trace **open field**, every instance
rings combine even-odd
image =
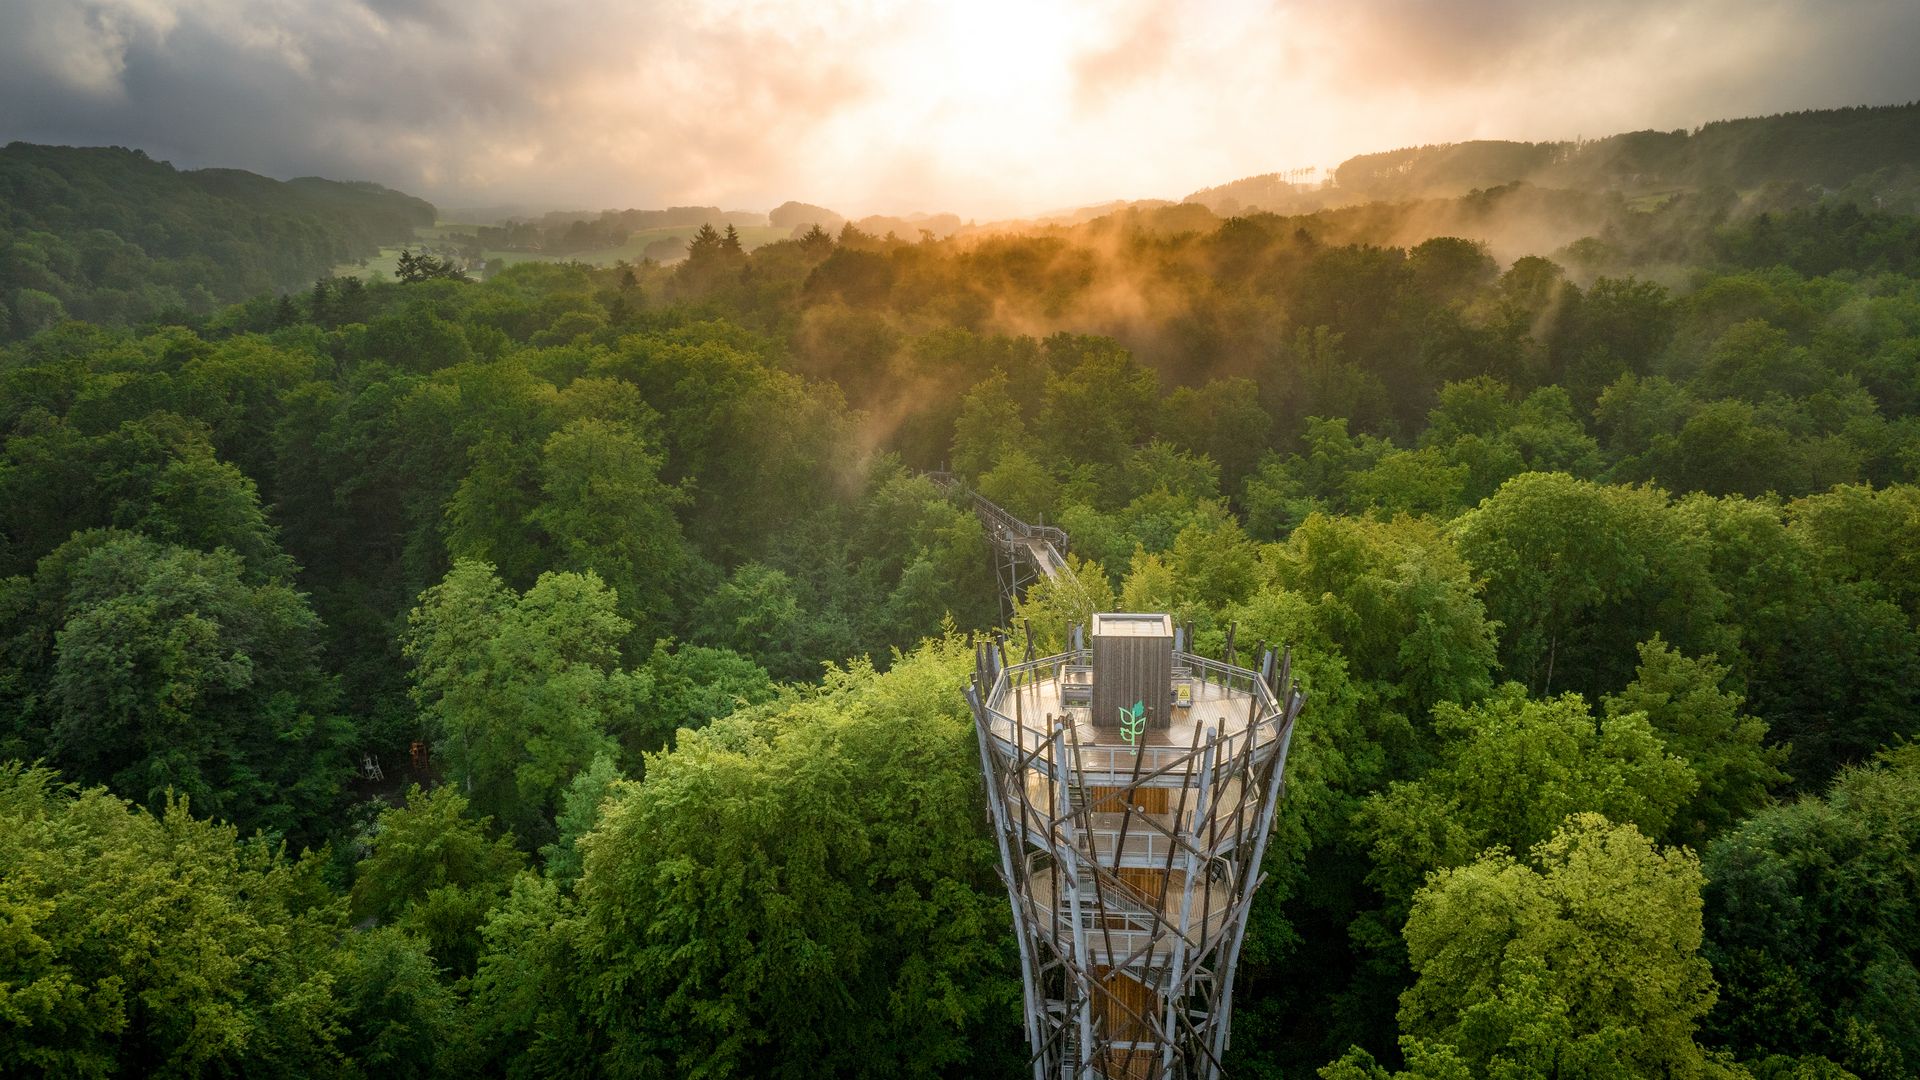
[[[347,263],[337,264],[330,273],[335,277],[358,276],[364,278],[372,278],[377,276],[392,277],[397,273],[398,259],[402,249],[398,247],[384,247],[378,255],[359,263]]]

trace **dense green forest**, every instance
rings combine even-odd
[[[1002,505],[1070,532],[1070,575],[1032,590],[1017,615],[1050,645],[1093,609],[1170,610],[1217,653],[1227,633],[1291,644],[1310,696],[1237,985],[1230,1070],[1252,1077],[1910,1077],[1920,1069],[1920,258],[1920,220],[1832,189],[1699,190],[1640,207],[1603,193],[1512,187],[1449,200],[1221,219],[1199,205],[1127,210],[1070,228],[916,241],[818,229],[750,251],[709,230],[677,266],[515,265],[484,281],[323,279],[274,296],[296,259],[230,283],[259,295],[200,315],[189,302],[132,329],[59,321],[0,352],[0,806],[0,1072],[11,1075],[1022,1076],[1018,967],[960,686],[999,605],[981,525],[919,474],[946,465]],[[1596,233],[1514,254],[1533,222],[1593,211]],[[108,211],[14,199],[13,220],[103,220]],[[178,288],[193,257],[143,247],[154,289]],[[1509,224],[1501,255],[1434,222]],[[168,218],[192,236],[203,197]]]
[[[40,146],[15,141],[0,149],[0,342],[23,337],[71,318],[111,324],[199,317],[257,294],[305,288],[335,265],[373,255],[382,245],[410,242],[415,227],[434,224],[435,209],[424,201],[369,183],[348,183],[305,177],[283,182],[235,169],[178,170],[135,149]]]

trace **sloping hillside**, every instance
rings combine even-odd
[[[1335,169],[1335,185],[1347,194],[1371,199],[1453,194],[1522,180],[1548,187],[1633,191],[1720,186],[1746,190],[1774,182],[1839,189],[1865,174],[1920,167],[1920,104],[1813,111],[1712,122],[1694,131],[1638,131],[1585,142],[1544,142],[1479,141],[1402,149],[1353,157]]]
[[[1636,131],[1589,141],[1528,142],[1488,140],[1433,144],[1358,155],[1343,162],[1321,182],[1310,170],[1247,177],[1191,193],[1183,201],[1201,204],[1224,216],[1261,210],[1289,215],[1356,203],[1456,196],[1520,182],[1551,188],[1636,195],[1719,187],[1748,191],[1776,184],[1849,192],[1868,208],[1911,212],[1920,205],[1920,104],[1810,111],[1712,122],[1694,131]]]
[[[129,149],[53,147],[13,142],[0,151],[0,338],[19,337],[68,317],[107,323],[137,322],[175,309],[199,314],[264,291],[303,289],[337,264],[412,238],[414,226],[433,224],[435,208],[423,200],[370,183],[347,183],[310,177],[283,182],[232,168],[182,171]]]

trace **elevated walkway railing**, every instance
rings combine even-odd
[[[1002,507],[966,486],[959,478],[946,471],[932,471],[924,475],[945,493],[965,495],[970,501],[973,509],[986,528],[989,540],[1007,556],[1028,562],[1036,574],[1052,580],[1065,568],[1065,556],[1069,549],[1069,534],[1056,527],[1030,524],[1016,517]]]

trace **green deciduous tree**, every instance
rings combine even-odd
[[[1707,952],[1725,991],[1712,1019],[1713,1032],[1743,1055],[1825,1056],[1866,1080],[1910,1076],[1920,1065],[1920,958],[1916,957],[1912,929],[1920,916],[1920,750],[1910,746],[1886,753],[1870,766],[1842,771],[1825,798],[1810,797],[1762,811],[1710,845],[1705,855]]]
[[[1155,372],[1138,364],[1125,350],[1112,340],[1059,334],[1047,340],[1048,356],[1054,368],[1048,377],[1038,424],[1038,438],[1056,460],[1116,465],[1136,446],[1146,442],[1153,430],[1152,418],[1159,394]]]
[[[1499,272],[1497,264],[1483,243],[1457,237],[1433,237],[1409,249],[1406,265],[1412,276],[1414,288],[1441,302],[1464,301],[1481,289],[1493,283]]]
[[[1692,496],[1677,507],[1691,528],[1706,539],[1713,578],[1729,601],[1730,620],[1740,633],[1739,652],[1723,652],[1738,677],[1744,674],[1749,708],[1765,720],[1776,743],[1792,747],[1788,768],[1801,790],[1816,790],[1843,764],[1863,762],[1884,745],[1915,733],[1916,702],[1920,702],[1920,642],[1907,616],[1876,580],[1861,578],[1854,559],[1836,552],[1793,518],[1805,503],[1782,507],[1778,501]],[[1862,520],[1846,528],[1849,542],[1872,546],[1885,522]],[[1848,489],[1838,489],[1829,506],[1849,502]]]
[[[1264,557],[1270,580],[1308,599],[1321,632],[1346,655],[1354,676],[1377,684],[1380,695],[1399,704],[1408,715],[1424,716],[1439,702],[1471,703],[1490,691],[1496,666],[1495,635],[1470,570],[1447,535],[1430,523],[1405,518],[1389,522],[1314,514],[1295,529],[1284,544],[1267,547]]]
[[[1675,309],[1667,290],[1658,284],[1629,278],[1600,278],[1583,294],[1569,290],[1556,326],[1553,356],[1557,374],[1577,402],[1588,403],[1622,370],[1644,374],[1657,352],[1664,347],[1674,332]]]
[[[595,359],[595,375],[632,382],[647,403],[659,411],[661,440],[667,454],[663,481],[677,485],[693,477],[692,501],[682,516],[687,532],[709,557],[728,564],[764,556],[807,511],[833,501],[853,475],[853,428],[841,392],[831,385],[810,383],[774,365],[750,336],[722,322],[685,327],[669,335],[627,337],[615,354]]]
[[[590,766],[576,775],[569,785],[562,799],[560,810],[555,819],[556,839],[541,849],[544,871],[554,880],[567,883],[577,880],[581,871],[581,857],[576,843],[598,823],[601,805],[616,785],[624,779],[611,755],[603,754],[596,757]]]
[[[1230,493],[1239,490],[1270,440],[1273,421],[1261,404],[1258,385],[1247,379],[1212,380],[1199,388],[1180,386],[1167,398],[1159,427],[1168,441],[1196,455],[1201,455],[1218,464],[1221,488]]]
[[[335,969],[343,1030],[339,1041],[357,1068],[368,1075],[420,1078],[443,1075],[460,1067],[468,1033],[460,1001],[422,940],[397,927],[380,927],[349,935]]]
[[[136,534],[99,531],[80,534],[41,562],[34,577],[0,583],[0,617],[13,670],[0,680],[0,705],[12,752],[48,758],[87,782],[105,782],[153,807],[163,805],[169,791],[191,797],[202,812],[311,843],[324,833],[350,766],[353,726],[333,713],[335,689],[319,666],[319,624],[302,596],[283,583],[252,584],[239,557],[223,549],[210,554],[162,544]]]
[[[1432,450],[1393,451],[1382,456],[1373,466],[1352,476],[1349,481],[1348,503],[1385,518],[1405,514],[1450,518],[1463,509],[1471,472],[1468,465],[1451,463],[1442,455]]]
[[[1159,493],[1163,493],[1190,500],[1217,499],[1220,493],[1220,471],[1215,461],[1204,454],[1184,450],[1172,442],[1155,439],[1129,453],[1121,465],[1117,479],[1119,491],[1108,503],[1124,502]]]
[[[552,816],[569,781],[599,754],[618,750],[609,732],[628,725],[635,703],[631,676],[619,668],[619,644],[631,626],[616,613],[616,597],[592,574],[546,573],[523,595],[504,585],[485,563],[461,560],[440,584],[426,591],[411,615],[407,654],[414,662],[414,695],[450,775],[480,812],[496,817],[525,843],[536,844],[550,837]]]
[[[1500,852],[1438,875],[1418,896],[1404,932],[1417,979],[1401,998],[1401,1031],[1428,1047],[1450,1046],[1463,1066],[1454,1076],[1620,1078],[1645,1076],[1708,1077],[1740,1075],[1706,1053],[1695,1040],[1696,1029],[1716,1000],[1710,965],[1700,955],[1702,877],[1697,859],[1685,849],[1660,850],[1630,825],[1613,825],[1597,814],[1581,814],[1531,849],[1526,863]]]
[[[991,870],[994,856],[972,807],[977,796],[977,755],[967,717],[950,690],[968,656],[963,643],[949,640],[904,660],[883,676],[859,668],[834,674],[817,694],[746,712],[684,739],[675,753],[651,760],[645,783],[621,787],[585,841],[585,874],[579,884],[578,975],[593,1023],[607,1035],[604,1070],[616,1075],[892,1075],[1018,1067],[1025,1051],[1004,1054],[1018,1033],[1003,897]]]
[[[477,1065],[490,1073],[526,1080],[554,1075],[594,1075],[607,1040],[605,1032],[590,1022],[581,989],[584,960],[573,943],[579,928],[556,880],[524,872],[514,878],[508,896],[493,909],[482,931],[486,948],[472,982],[469,1007]]]
[[[10,511],[0,528],[0,570],[24,572],[77,531],[108,526],[139,531],[157,540],[206,551],[223,546],[241,556],[253,577],[286,579],[294,571],[262,509],[255,483],[234,465],[217,457],[206,424],[169,413],[155,413],[122,423],[105,434],[89,437],[67,422],[44,418],[7,439],[0,455],[0,494]]]
[[[650,638],[647,628],[660,629],[671,619],[690,558],[673,508],[687,501],[682,492],[658,479],[664,458],[631,426],[597,419],[579,419],[549,436],[541,454],[541,503],[529,516],[551,538],[555,568],[596,573],[618,594],[620,614]]]
[[[693,635],[697,640],[751,658],[782,678],[804,678],[816,673],[816,658],[803,655],[806,615],[801,606],[798,586],[787,572],[755,561],[737,566],[727,579],[702,597],[693,612]]]
[[[1799,500],[1791,505],[1791,528],[1797,536],[1803,537],[1838,577],[1869,583],[1886,598],[1898,603],[1911,619],[1920,620],[1920,486],[1900,485],[1876,491],[1869,486],[1846,485]]]
[[[473,972],[480,948],[480,926],[524,860],[508,838],[488,839],[488,820],[467,818],[467,801],[450,785],[423,792],[417,785],[408,791],[405,804],[384,809],[377,822],[369,855],[356,866],[351,898],[354,916],[377,920],[421,939],[438,965],[465,975]]]
[[[960,413],[955,420],[951,464],[953,471],[965,478],[977,477],[995,465],[1010,451],[1024,446],[1027,435],[1020,408],[1012,396],[1008,377],[1004,371],[997,370],[972,388],[963,398]]]
[[[1223,515],[1221,519],[1207,524],[1193,523],[1180,530],[1168,554],[1169,563],[1177,576],[1182,593],[1207,609],[1218,611],[1251,595],[1261,583],[1258,548],[1250,541],[1236,519]]]
[[[983,526],[970,505],[957,505],[925,478],[887,472],[876,469],[877,483],[860,504],[858,573],[875,592],[887,590],[874,620],[886,643],[908,650],[922,639],[940,635],[943,620],[951,615],[961,627],[985,627],[995,620],[993,571]]]
[[[1445,459],[1468,470],[1462,500],[1467,505],[1477,504],[1513,476],[1526,471],[1563,471],[1586,478],[1600,474],[1604,459],[1564,389],[1544,386],[1522,396],[1505,384],[1486,376],[1443,385],[1418,444],[1441,453]]]
[[[1687,760],[1699,785],[1675,816],[1668,835],[1675,841],[1698,845],[1766,803],[1768,790],[1788,780],[1779,767],[1786,761],[1785,748],[1766,745],[1766,723],[1743,712],[1743,697],[1721,688],[1730,673],[1710,657],[1694,659],[1683,656],[1657,637],[1639,647],[1640,665],[1635,678],[1620,694],[1607,696],[1603,702],[1608,718],[1642,714],[1670,751]]]
[[[628,749],[629,760],[637,760],[641,752],[651,752],[671,746],[674,732],[682,728],[697,728],[747,706],[760,704],[772,699],[777,691],[767,671],[750,659],[731,650],[693,645],[677,645],[665,640],[656,643],[647,660],[635,673],[639,703],[632,729],[618,732]]]
[[[265,842],[240,840],[235,828],[193,818],[184,802],[167,802],[156,816],[95,789],[65,787],[50,770],[0,762],[0,1071],[12,1075],[330,1075],[343,1065],[330,955],[344,927],[342,907],[323,884],[321,858],[289,859]]]
[[[1058,492],[1058,484],[1050,472],[1035,458],[1024,450],[1014,449],[1005,453],[990,469],[979,476],[977,486],[981,494],[1015,515],[1031,522],[1040,521],[1055,504]]]
[[[1659,632],[1673,645],[1691,653],[1719,652],[1733,643],[1723,622],[1726,600],[1710,573],[1706,546],[1670,508],[1666,494],[1656,489],[1602,486],[1561,474],[1529,473],[1506,482],[1497,493],[1454,523],[1461,552],[1485,583],[1488,614],[1503,624],[1501,656],[1506,672],[1542,692],[1566,686],[1594,695],[1624,685],[1630,677],[1633,646]]]
[[[1568,814],[1592,811],[1660,836],[1698,785],[1684,760],[1669,753],[1642,713],[1611,714],[1596,721],[1578,694],[1543,700],[1528,700],[1516,684],[1511,684],[1471,709],[1442,702],[1435,710],[1435,728],[1443,738],[1437,765],[1416,780],[1395,783],[1368,801],[1360,822],[1373,845],[1374,869],[1368,878],[1393,902],[1410,895],[1427,871],[1463,864],[1491,846],[1523,851],[1545,840]]]

